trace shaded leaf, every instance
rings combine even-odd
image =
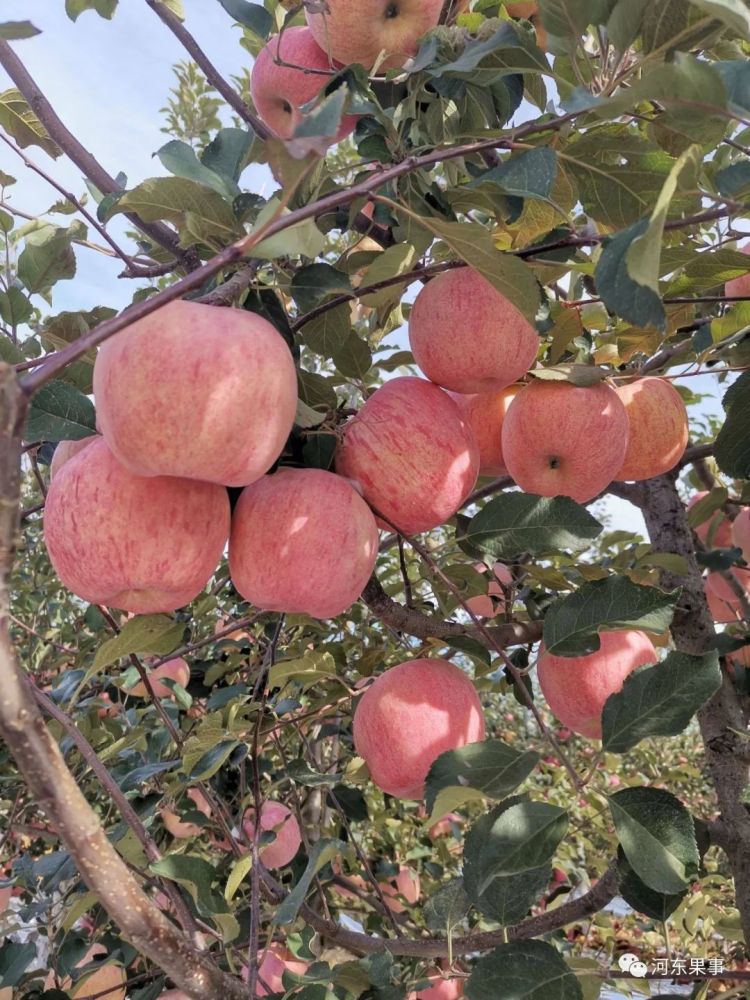
[[[52,380],[36,392],[31,401],[25,433],[26,440],[33,441],[45,440],[50,441],[77,440],[96,434],[96,418],[93,404],[89,398],[69,384],[59,380]]]
[[[282,902],[276,911],[275,915],[277,923],[283,925],[293,923],[311,885],[316,874],[327,864],[342,854],[349,856],[350,848],[339,839],[324,838],[315,843],[310,851],[308,863],[305,871],[293,889]]]
[[[36,957],[36,947],[33,941],[25,943],[16,943],[6,937],[0,947],[0,987],[5,988],[13,987],[19,983],[30,964]]]
[[[239,23],[263,39],[269,38],[274,26],[274,18],[260,3],[252,3],[247,0],[218,0],[225,11]]]
[[[506,194],[526,198],[550,199],[557,172],[557,154],[549,147],[540,147],[509,157],[497,166],[476,178],[469,186],[473,188],[482,184],[490,183],[498,187]]]
[[[634,242],[647,233],[649,228],[649,221],[645,219],[630,226],[605,242],[595,272],[595,282],[602,300],[610,311],[620,317],[641,327],[653,326],[662,330],[666,328],[666,313],[660,295],[650,287],[639,283],[631,276],[629,269],[630,252]]]
[[[200,158],[202,164],[213,172],[232,181],[237,182],[246,164],[254,136],[252,132],[236,128],[225,128],[218,131],[212,140],[205,148]]]
[[[520,752],[497,740],[487,740],[442,753],[431,766],[426,782],[426,803],[428,811],[433,811],[438,793],[448,787],[455,786],[473,789],[490,798],[501,799],[517,788],[533,771],[539,760],[539,754],[529,750]]]
[[[628,861],[621,847],[618,850],[618,886],[620,895],[635,910],[662,923],[673,913],[685,896],[687,889],[675,894],[668,894],[660,893],[650,888],[639,878]]]
[[[185,226],[189,214],[205,238],[212,237],[229,241],[238,233],[232,206],[218,193],[202,184],[180,177],[160,177],[146,180],[120,198],[115,207],[115,213],[134,212],[145,222],[168,221],[179,227]]]
[[[171,854],[151,863],[150,870],[155,874],[171,880],[186,888],[193,900],[200,915],[215,921],[225,935],[227,941],[233,940],[239,932],[239,927],[223,896],[213,891],[212,885],[217,873],[215,865],[197,855],[183,854]]]
[[[33,308],[29,300],[20,289],[12,285],[6,291],[0,292],[0,317],[8,326],[16,327],[26,322],[33,315]]]
[[[477,962],[466,984],[466,995],[469,1000],[554,1000],[583,1000],[583,994],[577,978],[554,946],[538,940],[512,942],[501,946]]]
[[[714,456],[721,471],[734,478],[745,479],[750,478],[750,372],[743,372],[724,395],[722,402],[727,414],[725,422],[716,438]]]
[[[119,634],[105,641],[96,652],[93,665],[95,669],[102,669],[133,653],[137,654],[166,655],[173,651],[181,643],[186,624],[174,620],[165,615],[138,615],[125,622]]]
[[[240,192],[236,182],[218,174],[198,159],[194,149],[188,143],[178,140],[171,140],[159,149],[154,155],[158,157],[163,166],[173,175],[198,183],[215,191],[222,197],[232,200]]]
[[[326,263],[319,262],[301,268],[296,271],[292,279],[290,289],[298,307],[303,313],[307,312],[330,297],[341,294],[351,294],[352,288],[348,276],[341,271]]]
[[[424,917],[428,929],[435,933],[442,933],[447,937],[451,937],[455,929],[464,921],[471,908],[471,902],[465,891],[462,878],[456,878],[441,887],[428,898],[424,906]]]
[[[16,40],[21,40],[36,36],[42,33],[30,21],[9,21],[0,23],[0,38],[7,41]]]

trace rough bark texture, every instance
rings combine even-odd
[[[722,687],[700,712],[698,717],[705,746],[706,763],[714,785],[726,835],[725,848],[735,880],[736,900],[746,941],[750,943],[750,813],[742,801],[750,779],[747,733],[748,716],[742,700],[729,676],[725,671]],[[715,634],[714,625],[706,601],[700,568],[695,557],[695,544],[685,508],[677,491],[674,476],[668,474],[645,483],[646,497],[643,512],[654,551],[679,554],[687,561],[687,575],[681,576],[664,570],[661,583],[668,589],[679,588],[681,592],[671,631],[678,650],[698,655],[710,648]]]

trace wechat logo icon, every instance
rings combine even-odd
[[[632,977],[639,978],[645,978],[648,971],[647,965],[639,960],[638,956],[632,953],[625,953],[618,959],[618,965],[623,972],[629,972]]]

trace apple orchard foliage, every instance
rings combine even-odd
[[[135,303],[148,303],[205,264],[183,302],[169,305],[98,349],[84,352],[33,395],[24,434],[22,520],[12,584],[11,636],[66,761],[114,847],[151,900],[248,993],[337,1000],[517,996],[594,1000],[625,949],[651,960],[666,953],[721,957],[729,969],[742,967],[750,921],[750,836],[747,829],[748,601],[750,438],[750,276],[742,245],[750,195],[750,14],[742,0],[541,0],[537,3],[403,1],[392,17],[367,0],[308,2],[307,14],[286,4],[220,0],[257,71],[240,79],[222,126],[218,94],[184,66],[169,111],[170,140],[156,153],[168,175],[89,185],[86,217],[66,198],[31,223],[14,212],[13,176],[0,172],[0,223],[8,262],[0,287],[1,357],[24,372],[114,317],[111,308],[58,312],[55,293],[110,220],[124,213],[134,227],[123,261]],[[0,994],[57,1000],[118,986],[111,996],[153,1000],[182,984],[130,944],[112,914],[117,900],[88,890],[55,817],[38,809],[4,743],[0,755],[4,817]],[[32,110],[22,89],[0,93],[0,129],[50,176],[69,143]],[[726,419],[705,416],[689,383],[638,378],[710,371]],[[598,497],[610,491],[642,508],[652,540],[623,529]],[[117,33],[116,0],[66,0],[70,17],[103,15]],[[247,188],[245,166],[265,163],[275,179],[267,198]],[[0,25],[20,59],[32,25]],[[250,233],[249,259],[210,263]],[[699,574],[720,636],[694,628],[706,617]],[[218,558],[228,533],[226,487],[236,515],[229,550]],[[617,893],[632,907],[624,917],[606,907]],[[180,0],[164,3],[179,28]]]

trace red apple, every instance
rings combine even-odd
[[[283,984],[283,974],[287,970],[301,976],[307,971],[309,964],[295,957],[291,951],[278,942],[273,942],[259,955],[258,979],[256,990],[256,997],[264,997],[273,994],[281,994],[285,992]],[[250,977],[246,966],[241,977],[247,982]]]
[[[205,832],[205,828],[195,823],[184,821],[172,810],[164,808],[161,812],[162,823],[171,835],[177,839],[185,839],[200,836]],[[193,807],[207,817],[212,815],[211,806],[202,791],[197,788],[188,789],[187,796],[191,801]]]
[[[99,439],[99,435],[92,435],[90,436],[76,440],[64,440],[59,442],[56,447],[49,468],[49,477],[51,481],[57,473],[67,461],[90,444]]]
[[[600,739],[602,734],[601,716],[606,700],[613,694],[620,691],[626,678],[638,667],[657,663],[658,656],[650,639],[642,632],[633,629],[601,633],[601,648],[592,654],[576,657],[563,657],[547,653],[541,646],[537,674],[542,692],[553,715],[561,722],[575,732],[590,739]]]
[[[260,849],[259,857],[267,868],[274,869],[286,866],[295,856],[301,844],[301,833],[296,817],[286,806],[278,802],[267,800],[262,804],[260,826],[263,833],[270,831],[275,832],[275,839]],[[248,842],[253,840],[255,828],[254,811],[251,809],[246,811],[243,821],[243,829]]]
[[[725,295],[729,297],[734,296],[750,296],[750,266],[747,274],[731,279],[725,283]],[[746,254],[750,254],[750,241],[739,248],[741,253]]]
[[[731,540],[734,546],[738,547],[742,550],[743,558],[750,563],[750,508],[744,507],[739,512],[733,522],[730,522]]]
[[[507,475],[508,471],[504,463],[502,451],[502,426],[509,407],[521,387],[520,385],[510,385],[500,391],[476,394],[451,393],[464,418],[474,433],[479,447],[480,464],[479,475],[497,477]]]
[[[407,866],[401,866],[396,877],[388,881],[381,883],[381,891],[384,897],[385,904],[393,913],[400,914],[406,911],[408,907],[417,903],[420,897],[421,888],[419,875]],[[401,899],[405,900],[407,905],[403,903]]]
[[[334,68],[327,55],[316,42],[309,27],[288,27],[280,36],[274,36],[260,52],[255,60],[251,77],[251,91],[254,104],[261,118],[275,135],[283,139],[290,139],[303,118],[301,108],[313,100],[328,82]],[[336,139],[342,139],[354,130],[357,118],[346,115],[342,120]],[[322,72],[305,72],[307,70]]]
[[[744,620],[744,614],[738,597],[727,580],[719,573],[710,573],[706,576],[705,591],[710,611],[715,622],[726,624]],[[732,572],[750,599],[750,570],[733,567]]]
[[[297,380],[293,358],[281,334],[264,318],[243,309],[221,308],[179,300],[165,306],[106,341],[99,351],[94,370],[94,389],[101,432],[118,460],[135,475],[183,477],[231,486],[244,486],[263,476],[281,453],[293,424],[297,402]]]
[[[374,568],[378,552],[378,531],[374,516],[363,499],[344,478],[322,470],[285,468],[261,479],[244,490],[234,510],[229,549],[230,574],[235,587],[246,600],[259,609],[307,614],[320,619],[335,617],[345,611],[358,599]]]
[[[140,477],[128,472],[113,456],[104,440],[97,440],[65,464],[50,485],[45,508],[44,526],[45,540],[52,564],[64,585],[83,600],[139,614],[175,611],[189,603],[200,593],[215,570],[227,540],[230,515],[227,491],[218,485],[168,477]]]
[[[425,380],[413,377],[402,377],[391,380],[375,391],[356,416],[346,424],[336,458],[337,471],[353,481],[373,508],[406,534],[415,534],[439,526],[455,514],[475,484],[479,465],[478,447],[472,432],[455,403],[442,389]]]
[[[590,387],[577,387],[567,382],[534,379],[519,392],[508,409],[502,432],[502,448],[507,470],[522,490],[543,496],[566,495],[582,504],[594,498],[614,480],[622,465],[627,449],[629,428],[626,410],[614,389],[603,383]]]
[[[689,433],[687,410],[681,396],[669,381],[655,377],[645,377],[617,387],[616,392],[624,405],[629,419],[629,433],[628,446],[624,461],[615,478],[619,480],[634,481],[646,480],[670,471],[682,456],[687,445]]]
[[[428,282],[419,293],[412,308],[409,323],[409,341],[417,364],[431,381],[458,393],[489,393],[504,389],[525,375],[535,362],[540,343],[539,337],[534,327],[519,310],[478,272],[471,268],[459,268],[443,272]]]
[[[697,536],[705,545],[711,548],[728,548],[733,546],[732,531],[732,523],[721,510],[717,510],[708,519],[694,529]],[[701,500],[708,495],[708,491],[702,491],[693,495],[687,505],[688,511]]]
[[[399,664],[377,677],[360,700],[354,716],[353,733],[356,752],[365,760],[374,783],[384,791],[398,798],[414,799],[423,797],[425,779],[432,764],[441,753],[485,739],[485,725],[481,703],[472,682],[456,665],[442,659],[417,659]]]
[[[325,4],[310,5],[306,9],[306,18],[319,46],[341,64],[361,63],[367,70],[371,70],[383,51],[387,56],[378,66],[380,71],[401,67],[408,58],[416,54],[420,37],[438,24],[444,0],[326,0]]]
[[[428,833],[429,839],[434,842],[442,837],[453,836],[454,826],[463,824],[464,820],[460,814],[454,812],[448,814],[440,819],[428,829]]]
[[[190,668],[183,658],[176,658],[168,661],[148,672],[149,680],[156,698],[174,698],[174,694],[170,687],[163,683],[162,680],[171,680],[179,684],[182,688],[187,688],[190,680]],[[126,690],[127,694],[134,697],[150,697],[143,682],[139,681],[133,687]]]

